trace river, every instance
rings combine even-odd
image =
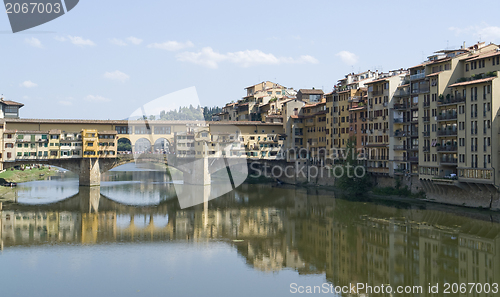
[[[478,294],[479,284],[462,296],[499,296],[500,270],[500,225],[497,213],[426,203],[341,197],[330,190],[261,184],[244,184],[228,194],[200,205],[184,209],[180,208],[170,176],[162,171],[125,165],[104,174],[101,186],[96,188],[79,188],[77,178],[69,172],[47,180],[20,184],[16,190],[16,202],[4,203],[0,216],[0,296],[287,296],[315,290],[334,296],[455,296],[453,284],[479,283],[483,292]],[[386,291],[390,285],[392,294],[380,292],[383,284]],[[366,294],[367,286],[373,291]],[[428,290],[439,292],[433,295]]]

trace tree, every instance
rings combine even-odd
[[[151,114],[149,118],[152,122],[153,121],[156,119],[156,116],[152,115]]]
[[[365,168],[359,163],[355,137],[352,137],[347,141],[345,158],[338,164],[334,168],[334,176],[336,177],[335,184],[338,188],[350,194],[358,196],[366,194],[371,186],[371,182]]]
[[[117,150],[120,151],[132,151],[131,143],[130,140],[129,140],[125,138],[120,138],[118,141]]]

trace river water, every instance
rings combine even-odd
[[[190,208],[181,209],[170,176],[165,172],[125,165],[105,174],[100,188],[79,188],[77,178],[69,173],[46,180],[20,184],[15,191],[16,202],[4,204],[0,216],[0,296],[288,296],[310,291],[335,296],[457,296],[462,284],[472,283],[461,296],[500,296],[500,233],[499,214],[433,204],[361,199],[336,195],[331,191],[317,188],[300,188],[267,184],[244,184],[224,196]],[[386,293],[390,284],[392,294],[381,293],[382,285]]]

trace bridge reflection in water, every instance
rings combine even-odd
[[[81,188],[77,195],[56,203],[41,205],[5,204],[1,215],[0,236],[3,249],[46,244],[55,245],[62,243],[98,244],[114,242],[127,242],[220,241],[229,243],[244,257],[247,264],[256,269],[264,271],[278,271],[286,268],[295,270],[302,274],[324,274],[328,280],[336,285],[346,285],[350,282],[364,282],[372,284],[411,285],[424,285],[435,283],[500,282],[500,227],[498,214],[485,214],[458,209],[453,209],[457,214],[441,211],[432,204],[413,206],[402,203],[392,205],[370,202],[356,202],[333,198],[331,193],[312,190],[244,184],[234,191],[219,198],[188,209],[181,209],[177,199],[166,200],[156,205],[135,206],[119,203],[99,193],[99,188]]]

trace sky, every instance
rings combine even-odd
[[[418,65],[436,50],[460,47],[465,40],[467,46],[479,41],[500,43],[499,1],[491,1],[243,1],[155,1],[81,0],[77,6],[64,15],[50,22],[22,32],[12,33],[7,14],[0,15],[0,92],[6,100],[13,100],[25,104],[20,113],[22,118],[107,119],[124,119],[152,100],[186,88],[195,87],[201,106],[221,106],[246,95],[244,88],[268,80],[296,89],[316,87],[328,92],[346,73],[370,70],[386,71]]]

